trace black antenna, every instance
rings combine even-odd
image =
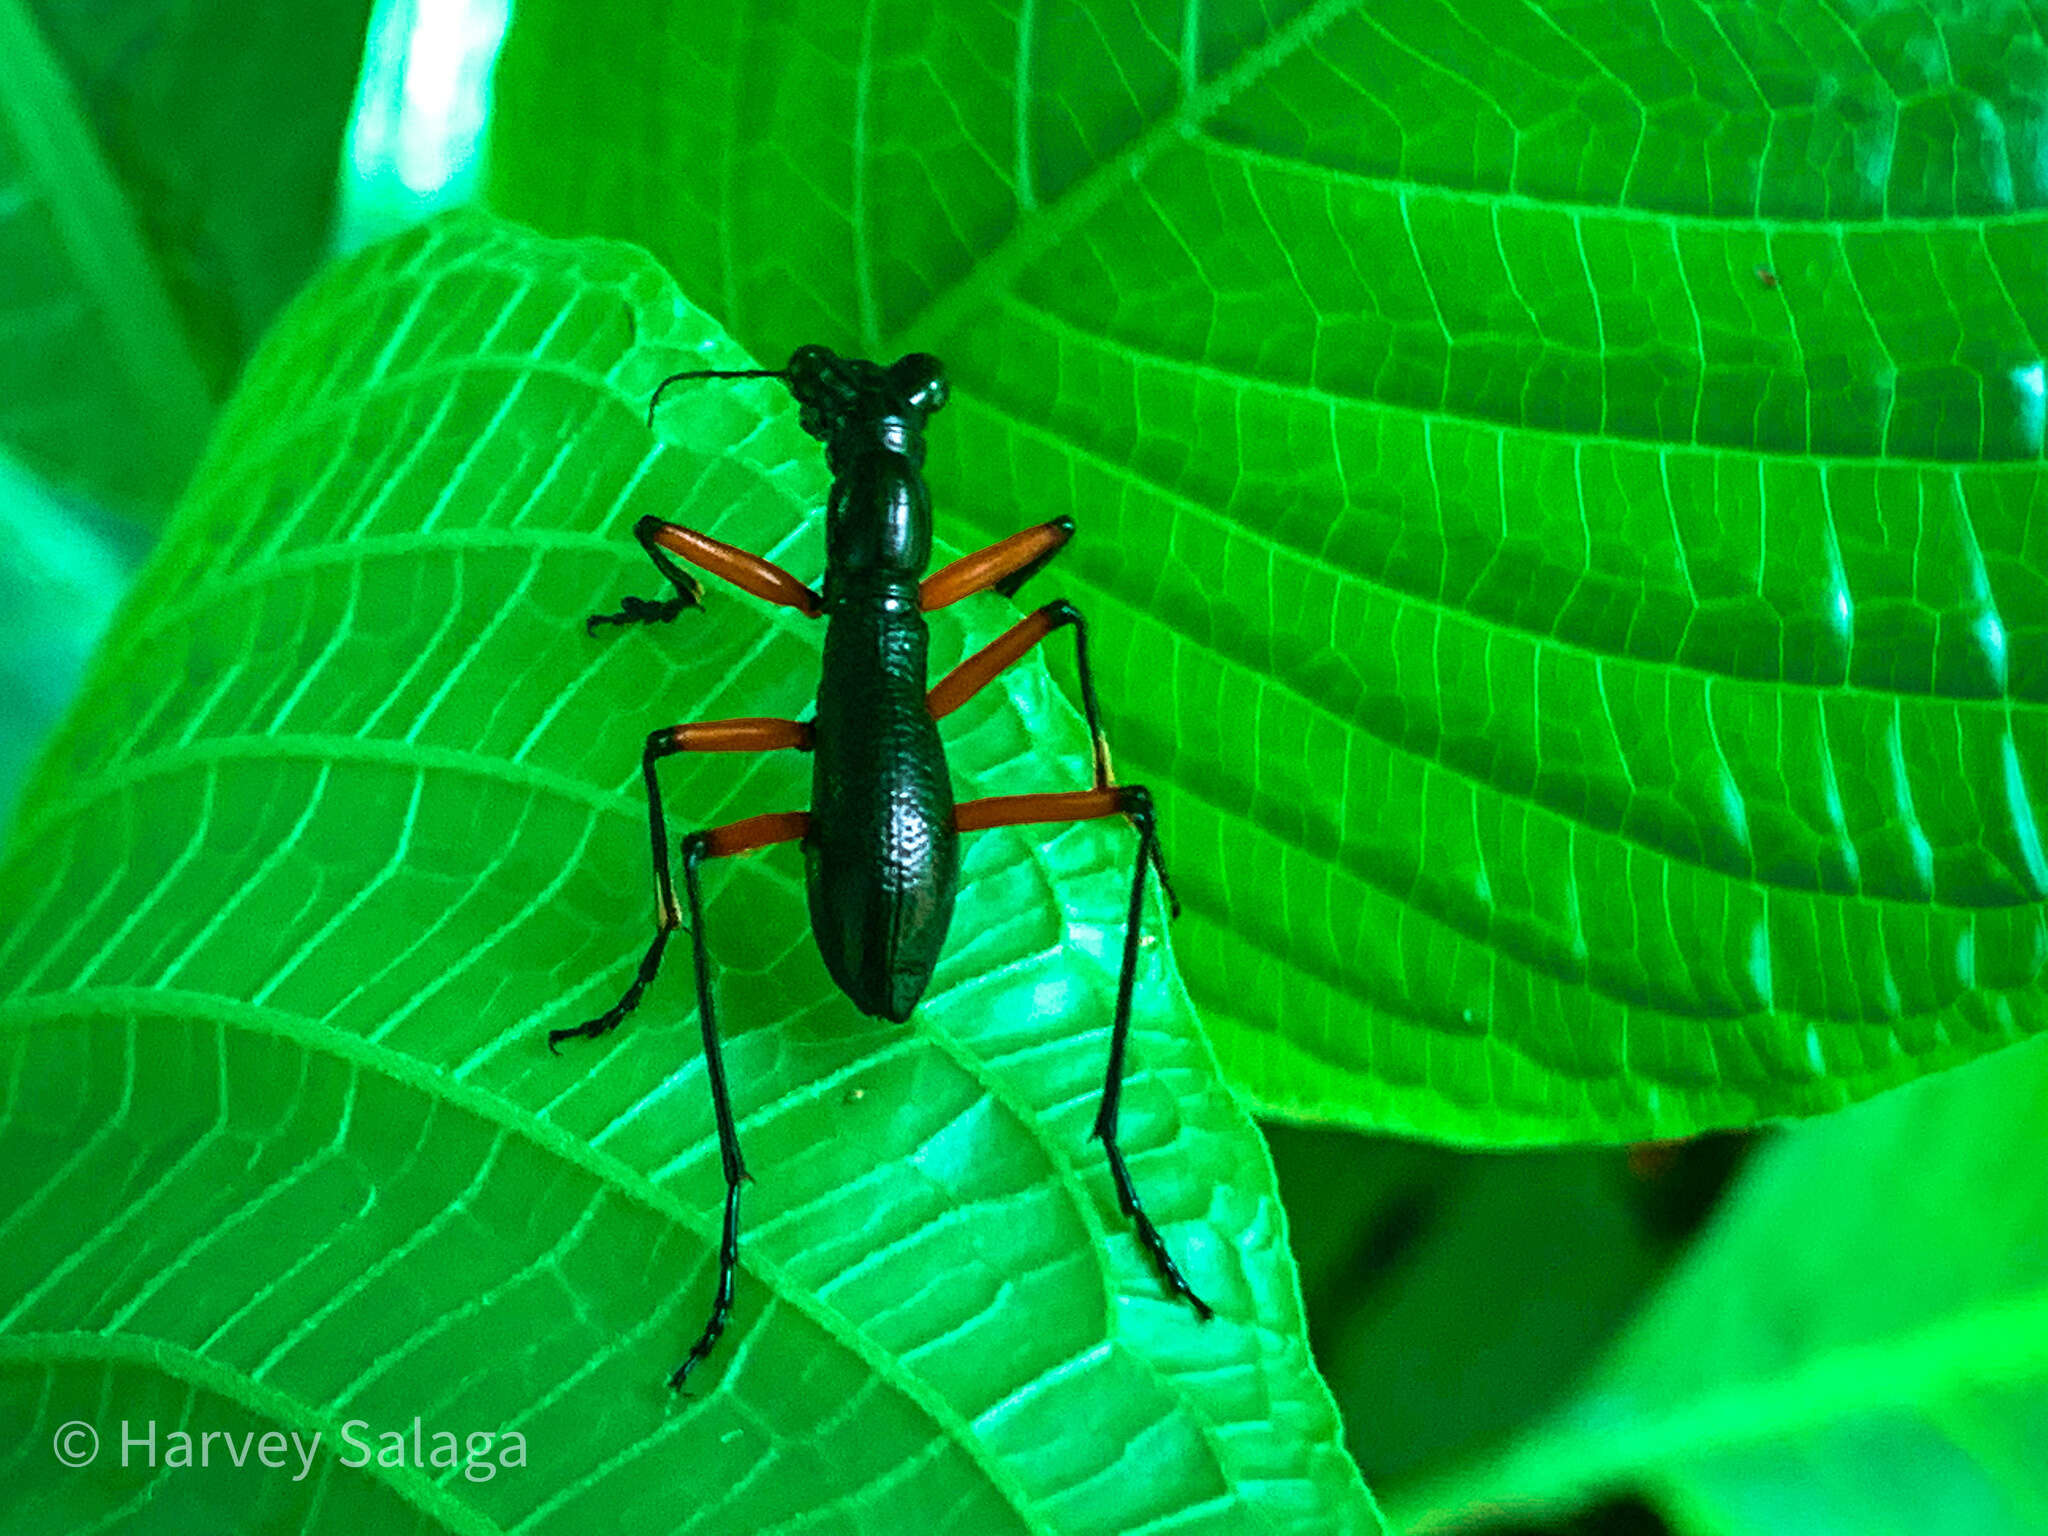
[[[663,393],[670,384],[686,380],[706,378],[781,378],[785,376],[785,370],[758,370],[708,370],[681,372],[666,377],[658,384],[648,408],[648,426],[652,427],[656,408]]]

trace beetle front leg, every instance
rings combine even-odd
[[[591,615],[585,623],[589,634],[602,625],[670,622],[688,608],[701,606],[701,585],[670,557],[674,554],[764,600],[794,608],[814,618],[824,614],[821,596],[771,561],[682,525],[647,515],[635,525],[635,536],[659,571],[675,589],[675,595],[661,601],[627,596],[617,614]]]
[[[640,519],[634,534],[658,570],[674,589],[674,595],[664,599],[646,599],[630,595],[621,598],[622,608],[616,613],[590,615],[586,620],[586,632],[593,635],[600,626],[672,622],[687,608],[701,608],[702,586],[670,558],[654,539],[660,528],[672,526],[650,517]]]

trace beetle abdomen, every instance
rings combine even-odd
[[[946,939],[958,884],[958,841],[950,782],[937,728],[925,701],[927,632],[913,585],[904,593],[880,593],[833,612],[827,632],[814,740],[814,786],[810,835],[806,839],[809,902],[815,938],[833,979],[863,1013],[903,1021],[923,995]]]

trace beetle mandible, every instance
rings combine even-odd
[[[699,881],[701,863],[781,843],[802,843],[813,932],[831,977],[864,1014],[904,1022],[926,990],[947,935],[959,881],[959,834],[1000,826],[1070,822],[1122,814],[1139,834],[1106,1075],[1093,1135],[1102,1141],[1121,1207],[1165,1283],[1206,1321],[1214,1313],[1186,1281],[1141,1203],[1116,1137],[1148,867],[1178,914],[1146,788],[1113,783],[1088,660],[1085,621],[1064,599],[1045,604],[930,687],[926,614],[984,590],[1011,596],[1061,550],[1075,532],[1072,518],[1053,518],[925,575],[932,549],[931,500],[923,475],[925,423],[949,398],[943,365],[931,354],[911,353],[886,366],[813,345],[797,348],[785,369],[695,370],[663,378],[649,403],[648,422],[669,386],[693,379],[777,378],[798,402],[801,429],[823,443],[832,480],[826,511],[826,569],[822,596],[767,559],[660,518],[642,517],[634,534],[674,594],[658,600],[625,597],[620,612],[590,616],[585,628],[667,622],[700,603],[701,588],[678,558],[763,599],[827,621],[816,707],[811,720],[752,718],[672,725],[650,733],[642,755],[656,899],[655,934],[632,982],[610,1010],[577,1026],[549,1031],[549,1045],[608,1034],[639,1004],[682,917],[674,888],[657,764],[672,753],[798,750],[814,755],[810,810],[772,813],[689,833],[680,844],[702,1036],[726,1187],[718,1285],[708,1322],[669,1383],[677,1389],[714,1348],[730,1317],[737,1274],[739,1189],[746,1175],[720,1049]],[[1093,746],[1092,787],[954,802],[938,724],[1046,637],[1064,627],[1074,636],[1083,707]]]

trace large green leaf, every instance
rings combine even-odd
[[[303,284],[327,252],[342,167],[342,147],[373,0],[331,0],[314,7],[279,5],[269,0],[102,0],[85,7],[68,0],[34,0],[35,8],[62,59],[140,224],[191,345],[217,396],[223,396],[278,310]]]
[[[1020,7],[979,0],[822,1],[599,15],[569,0],[526,0],[500,70],[494,164],[503,204],[550,227],[618,233],[648,245],[760,355],[810,340],[948,356],[962,388],[932,454],[939,501],[963,540],[1062,511],[1083,527],[1064,583],[1096,623],[1119,760],[1159,786],[1191,904],[1179,953],[1228,1073],[1265,1107],[1485,1142],[1660,1135],[1833,1107],[2040,1030],[2048,862],[2037,832],[2048,776],[2042,339],[2048,338],[2042,28],[2026,5],[1728,8],[1678,0],[1541,8],[1510,0],[1253,0]]]
[[[2033,1042],[2002,1061],[1981,1063],[1787,1135],[1765,1153],[1685,1266],[1571,1408],[1495,1463],[1393,1499],[1404,1530],[1482,1527],[1487,1511],[1577,1502],[1594,1492],[1632,1484],[1653,1489],[1681,1530],[1727,1536],[1807,1536],[1820,1531],[1872,1536],[2026,1536],[2048,1526],[2048,1185],[2040,1171],[2048,1136],[2048,1042]]]
[[[864,1021],[833,989],[806,933],[799,863],[787,848],[710,873],[708,917],[740,1129],[751,1168],[738,1316],[690,1402],[662,1383],[701,1321],[714,1271],[722,1186],[687,965],[673,961],[627,1029],[553,1058],[543,1039],[615,997],[647,940],[646,830],[636,779],[644,732],[675,719],[803,713],[816,676],[816,630],[723,587],[673,628],[584,636],[582,617],[659,586],[628,532],[639,515],[675,516],[816,574],[823,467],[774,384],[680,392],[651,435],[642,417],[655,378],[694,359],[744,360],[642,254],[459,219],[350,260],[314,287],[264,349],[27,797],[0,880],[0,1422],[10,1423],[0,1497],[6,1529],[79,1529],[143,1510],[151,1528],[764,1531],[1374,1531],[1378,1524],[1309,1356],[1266,1151],[1218,1077],[1162,941],[1145,950],[1123,1129],[1138,1181],[1217,1321],[1166,1297],[1118,1210],[1089,1126],[1100,1085],[1134,838],[1116,823],[971,838],[960,914],[932,993],[910,1027]],[[963,793],[1085,784],[1084,729],[1036,664],[949,720]],[[189,1430],[324,1432],[318,1476],[157,1474],[112,1460],[123,1422]],[[672,828],[802,804],[808,773],[793,755],[676,762],[666,775]],[[351,1468],[332,1453],[348,1421],[405,1429],[524,1433],[529,1464],[474,1482],[457,1468]],[[938,616],[942,664],[1016,616],[991,596]],[[111,1448],[88,1472],[60,1471],[48,1448],[74,1418]]]
[[[153,527],[170,507],[202,447],[211,415],[271,318],[323,257],[332,224],[341,145],[371,0],[344,0],[309,10],[253,0],[114,0],[96,5],[0,0],[0,337],[0,442],[46,477]]]
[[[0,336],[0,442],[43,475],[131,512],[159,513],[169,506],[199,450],[212,407],[206,383],[125,191],[103,155],[78,96],[22,0],[0,0],[0,272]]]

